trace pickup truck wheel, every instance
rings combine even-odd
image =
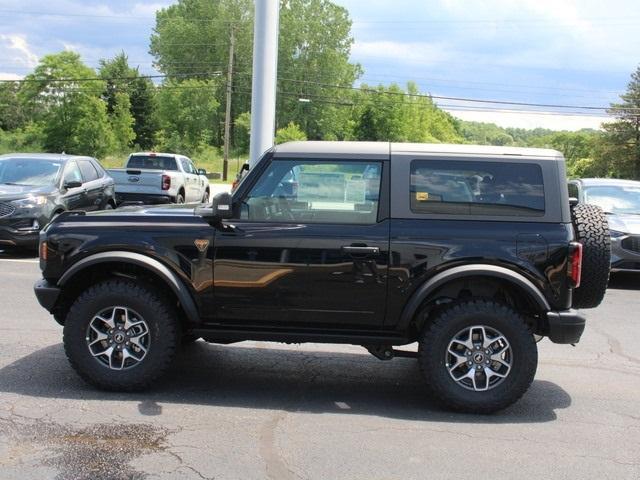
[[[578,204],[571,209],[572,220],[577,241],[583,245],[582,276],[580,288],[574,289],[572,307],[577,308],[595,308],[602,302],[607,288],[610,274],[611,246],[610,234],[606,215],[600,207],[588,204]]]
[[[101,389],[119,391],[135,391],[145,389],[165,371],[174,358],[179,339],[176,311],[164,299],[150,288],[130,280],[114,279],[102,282],[91,287],[79,296],[70,309],[64,325],[64,344],[65,352],[72,366],[85,381]]]
[[[184,196],[180,193],[176,196],[176,204],[184,204],[185,202]]]
[[[210,195],[209,191],[206,191],[203,196],[201,203],[206,204],[209,202]]]
[[[424,327],[419,344],[419,363],[429,391],[434,398],[447,408],[459,411],[484,414],[496,412],[514,403],[526,392],[533,380],[537,367],[537,348],[533,335],[523,318],[508,306],[491,301],[474,300],[456,304],[443,311]]]

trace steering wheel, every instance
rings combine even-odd
[[[294,215],[292,211],[288,200],[283,196],[278,196],[278,206],[283,215],[287,220],[296,221],[296,217]]]

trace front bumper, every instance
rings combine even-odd
[[[624,271],[640,271],[640,250],[636,252],[636,249],[640,243],[639,236],[627,235],[627,236],[611,239],[611,268],[613,272]]]
[[[19,230],[4,226],[0,226],[0,246],[12,246],[32,248],[37,248],[39,240],[39,230],[32,229],[30,230]]]
[[[582,313],[577,310],[569,309],[569,310],[553,312],[547,312],[548,331],[547,334],[549,338],[553,343],[566,344],[573,344],[578,343],[585,328],[586,323],[586,319]]]
[[[148,194],[138,193],[120,193],[116,192],[116,203],[120,205],[124,203],[141,203],[146,205],[165,204],[172,203],[172,198],[167,195]]]
[[[57,300],[60,295],[60,288],[55,285],[50,284],[47,280],[41,279],[35,283],[34,287],[34,291],[39,303],[44,308],[51,313],[56,304]]]

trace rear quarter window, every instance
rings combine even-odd
[[[545,215],[545,200],[542,169],[537,164],[446,160],[415,160],[411,162],[410,177],[410,207],[412,212],[419,214],[446,214],[502,216],[524,216],[539,217]]]

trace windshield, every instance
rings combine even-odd
[[[585,203],[590,203],[599,206],[606,212],[613,213],[640,214],[640,186],[594,186],[585,188]]]
[[[46,186],[54,184],[62,167],[63,161],[26,158],[7,158],[5,159],[0,159],[0,184],[16,185],[23,186]]]
[[[164,156],[143,155],[132,155],[128,161],[127,168],[136,168],[154,170],[163,170],[178,171],[177,164],[175,157]]]

